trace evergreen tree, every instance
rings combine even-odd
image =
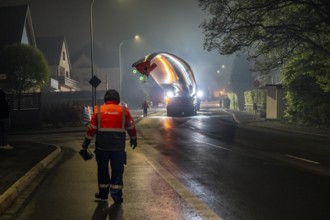
[[[0,72],[7,75],[7,79],[3,81],[1,86],[7,89],[13,90],[15,92],[19,93],[24,92],[37,87],[41,87],[47,83],[50,79],[48,66],[45,58],[41,51],[36,48],[35,47],[23,44],[16,44],[5,46],[0,52]]]

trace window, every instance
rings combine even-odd
[[[61,76],[65,76],[65,68],[61,66],[59,66],[59,74],[57,75]]]
[[[65,51],[63,51],[62,56],[63,61],[65,61]]]

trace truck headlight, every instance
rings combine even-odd
[[[199,98],[203,98],[204,94],[203,91],[199,90],[197,93],[197,97]]]
[[[174,93],[172,91],[168,91],[166,95],[166,96],[170,98],[174,97]]]

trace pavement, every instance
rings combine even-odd
[[[53,162],[61,153],[61,148],[50,144],[33,143],[28,141],[20,142],[11,141],[10,145],[14,146],[14,150],[8,150],[0,149],[0,218],[11,205],[31,183],[35,179],[45,170],[47,166]],[[266,127],[274,129],[278,129],[306,133],[311,133],[318,135],[330,137],[330,129],[309,128],[290,125],[275,121],[271,121],[265,120],[254,114],[243,112],[237,112],[223,109],[222,111],[232,114],[237,123],[252,126]],[[144,162],[147,159],[140,155],[133,159],[139,166],[144,166],[148,167],[149,171],[144,173],[138,169],[134,170],[135,176],[146,181],[146,184],[150,184],[150,172],[156,171],[163,178],[163,182],[172,178],[155,163],[151,161]],[[192,206],[198,213],[190,213],[190,215],[195,215],[194,219],[204,218],[209,219],[221,219],[212,211],[199,202],[194,200],[194,196],[189,195],[192,199],[189,203],[190,207]],[[82,132],[86,129],[85,125],[80,127],[54,129],[48,129],[40,131],[28,131],[32,133],[44,133],[73,132]],[[167,183],[174,188],[180,188],[180,183],[173,181]],[[178,192],[188,194],[190,192],[184,192],[184,187]]]

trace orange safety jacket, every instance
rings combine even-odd
[[[96,139],[95,143],[96,149],[109,151],[112,150],[125,150],[126,130],[129,135],[131,139],[136,139],[136,131],[134,121],[127,107],[120,106],[117,101],[107,101],[105,104],[95,108],[95,109],[90,122],[87,128],[86,134],[86,138],[91,140],[96,133]]]

